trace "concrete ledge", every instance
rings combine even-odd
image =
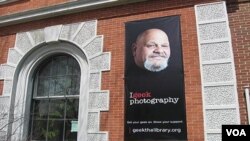
[[[64,15],[80,12],[85,11],[102,8],[120,5],[125,4],[138,2],[143,1],[148,1],[146,0],[132,0],[134,1],[128,0],[94,0],[90,2],[88,1],[75,1],[57,5],[27,11],[8,15],[2,16],[0,18],[0,27],[2,27],[32,21],[48,18]]]
[[[18,1],[20,0],[0,0],[0,5],[7,4],[13,2]]]

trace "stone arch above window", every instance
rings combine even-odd
[[[81,86],[85,84],[86,90],[86,100],[87,106],[83,106],[88,114],[85,113],[87,120],[79,126],[79,130],[86,130],[87,135],[87,141],[108,141],[108,132],[101,131],[99,130],[100,116],[100,112],[109,110],[109,90],[101,90],[101,71],[110,71],[111,52],[103,52],[103,35],[97,35],[97,20],[89,21],[78,23],[63,25],[58,25],[21,33],[17,33],[16,38],[15,47],[9,49],[7,63],[0,66],[0,79],[4,81],[3,95],[0,97],[0,101],[4,99],[7,107],[16,103],[16,91],[20,88],[25,90],[29,87],[27,82],[25,87],[17,87],[20,75],[24,75],[32,72],[35,68],[39,61],[43,60],[43,57],[57,53],[66,53],[73,56],[79,63],[82,71],[87,74],[86,81],[81,81]],[[24,137],[26,133],[25,132],[24,127],[19,128],[13,137],[17,140]],[[18,112],[14,107],[13,115],[24,116],[27,106],[23,104],[21,106],[23,112]],[[17,124],[12,124],[12,128],[6,128],[6,134],[9,129],[11,135]],[[27,96],[25,92],[24,94],[19,96],[26,100]],[[22,81],[27,81],[28,79],[23,76]],[[86,138],[79,135],[78,139]],[[29,62],[29,66],[25,63]],[[81,101],[80,106],[81,108]]]

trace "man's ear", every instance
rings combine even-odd
[[[132,46],[132,53],[135,58],[136,55],[136,51],[137,47],[136,43],[133,43]]]

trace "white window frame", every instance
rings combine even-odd
[[[45,100],[43,99],[50,100],[65,100],[69,98],[70,99],[78,100],[79,102],[79,95],[81,94],[77,93],[76,95],[66,95],[50,96],[51,95],[45,96],[37,96],[37,92],[39,77],[39,72],[42,68],[42,66],[44,62],[40,63],[42,64],[39,64],[38,68],[35,72],[35,75],[33,75],[34,79],[33,84],[33,90],[32,94],[31,103],[32,104],[32,101],[39,100]],[[46,59],[45,60],[53,58],[58,56],[62,56],[66,57],[73,58],[73,57],[66,54],[56,54],[51,56],[50,56]],[[31,135],[31,140],[32,138],[32,133],[34,130],[32,125],[27,126],[29,127],[28,132],[30,136],[29,135],[29,139]],[[59,118],[60,119],[64,122],[67,120],[73,120],[71,119],[66,118],[66,114],[64,114],[63,118]],[[48,117],[46,121],[48,122],[49,120],[54,119],[49,117]],[[78,62],[77,63],[77,68],[81,69],[78,63]],[[65,124],[63,128],[63,133],[65,133],[65,131],[64,131],[66,127],[65,128]],[[35,105],[31,105],[31,109],[35,107],[33,106]],[[81,76],[80,71],[79,69],[79,76],[77,77]],[[64,112],[66,109],[66,105],[64,108]],[[29,124],[31,124],[31,120],[29,120]],[[63,140],[65,140],[65,136],[63,136]],[[78,83],[80,87],[80,80]],[[79,106],[78,104],[78,108],[79,110]],[[50,68],[48,69],[51,69],[51,65]],[[76,67],[73,68],[76,69]],[[32,121],[33,122],[34,118]],[[48,128],[47,131],[48,133]],[[57,119],[58,120],[58,117]],[[47,137],[46,138],[47,140]]]

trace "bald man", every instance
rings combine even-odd
[[[167,34],[163,31],[159,29],[149,29],[139,34],[135,42],[132,47],[135,64],[139,67],[148,70],[148,71],[157,72],[164,70],[168,65],[168,61],[171,53],[170,50],[170,46]]]

